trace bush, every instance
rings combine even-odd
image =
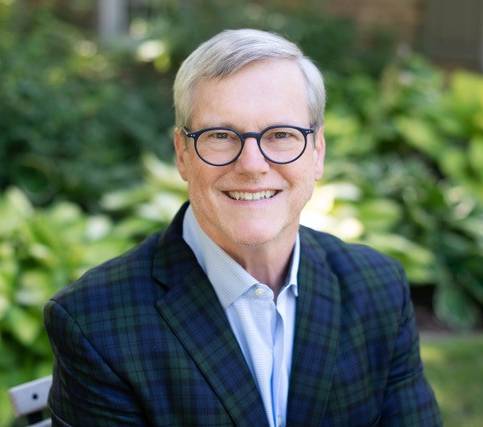
[[[443,74],[413,54],[387,66],[379,82],[362,75],[349,80],[343,91],[353,93],[350,104],[341,99],[329,106],[326,132],[328,144],[327,181],[352,181],[352,199],[346,201],[343,194],[337,198],[342,206],[335,204],[331,214],[336,216],[340,213],[358,221],[357,232],[351,237],[364,241],[401,260],[405,266],[412,284],[436,284],[435,307],[436,313],[445,323],[458,328],[471,328],[479,323],[483,301],[483,147],[481,114],[483,110],[483,80],[480,76],[459,72],[449,75],[446,83]]]
[[[134,191],[113,193],[103,199],[107,208],[121,212],[132,204],[133,214],[116,224],[107,215],[87,215],[73,203],[57,202],[46,208],[34,208],[24,193],[15,188],[8,189],[0,198],[0,310],[0,426],[12,416],[5,390],[14,385],[50,374],[52,369],[52,356],[42,319],[42,307],[54,293],[79,277],[88,269],[127,250],[152,231],[158,231],[166,225],[186,198],[186,194],[183,183],[173,178],[173,168],[147,157],[146,162],[147,174],[146,179],[149,184]],[[149,199],[149,203],[142,203],[142,199]]]
[[[17,189],[9,189],[0,199],[0,266],[0,389],[0,425],[9,412],[5,391],[8,387],[52,373],[52,357],[46,334],[43,329],[42,308],[47,299],[56,291],[79,276],[90,266],[118,254],[128,248],[132,243],[128,238],[116,234],[112,227],[112,222],[106,216],[86,217],[77,206],[69,203],[58,203],[44,210],[35,210],[22,192]]]
[[[221,1],[212,0],[205,2],[151,2],[152,19],[134,18],[131,30],[132,36],[104,47],[86,30],[82,31],[75,25],[88,17],[86,1],[68,3],[52,1],[29,3],[29,9],[25,9],[20,2],[0,2],[0,118],[0,190],[14,184],[22,189],[36,205],[45,206],[57,199],[72,200],[93,213],[99,209],[98,201],[103,193],[139,183],[142,177],[141,155],[145,151],[153,152],[165,161],[172,157],[170,137],[173,120],[171,89],[174,74],[183,58],[202,40],[225,28],[254,27],[277,31],[300,43],[326,71],[348,75],[356,70],[364,70],[373,75],[379,74],[392,46],[386,40],[374,38],[378,48],[373,50],[363,49],[355,43],[356,35],[349,22],[325,16],[320,5],[309,9],[284,7],[276,2],[268,2],[264,5],[246,2],[236,3],[227,10],[223,20],[218,19]]]
[[[15,14],[0,20],[0,118],[0,189],[15,185],[23,189],[36,204],[45,205],[57,198],[69,199],[92,211],[96,210],[98,200],[103,193],[113,188],[121,188],[139,181],[142,177],[141,152],[149,150],[166,157],[170,151],[168,137],[172,119],[169,90],[162,78],[150,81],[150,86],[140,86],[106,53],[102,53],[97,46],[72,27],[55,19],[47,10],[39,9],[25,28],[21,27]]]
[[[330,191],[337,193],[331,215],[336,216],[336,232],[371,243],[399,258],[407,268],[412,284],[437,284],[436,308],[441,318],[455,326],[468,327],[476,324],[479,316],[476,306],[481,306],[481,218],[483,195],[482,79],[467,73],[455,73],[448,78],[417,56],[411,55],[388,62],[391,43],[385,37],[377,38],[380,49],[361,49],[352,27],[339,19],[322,17],[318,8],[281,8],[270,2],[263,5],[242,2],[231,7],[222,21],[218,20],[219,0],[202,3],[152,3],[154,19],[135,19],[132,26],[132,37],[105,49],[72,26],[53,18],[52,9],[39,9],[27,18],[11,8],[0,14],[0,50],[4,59],[0,64],[0,87],[5,96],[0,99],[0,114],[7,119],[0,123],[0,187],[15,184],[24,190],[34,202],[45,205],[57,199],[68,199],[93,212],[104,211],[115,220],[138,221],[140,212],[156,212],[166,201],[154,193],[158,187],[142,184],[142,153],[151,152],[163,159],[171,158],[169,136],[172,120],[170,87],[173,75],[180,62],[199,42],[225,27],[250,26],[278,31],[298,42],[325,70],[329,96],[326,131],[328,154],[326,178]],[[353,188],[347,201],[336,192]],[[132,200],[122,208],[111,200]],[[153,224],[144,222],[147,231],[160,224],[155,218]],[[132,204],[142,199],[149,205],[141,208]],[[321,197],[329,197],[323,187]]]

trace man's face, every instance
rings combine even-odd
[[[230,253],[242,245],[258,245],[271,242],[291,245],[298,229],[300,212],[312,194],[315,180],[321,177],[323,169],[324,145],[322,129],[317,134],[307,135],[307,147],[303,155],[293,163],[283,165],[271,163],[263,157],[254,138],[248,138],[240,156],[234,163],[224,166],[212,166],[205,163],[197,156],[192,139],[188,139],[187,146],[184,136],[177,130],[175,137],[177,166],[182,177],[187,181],[191,205],[201,227],[217,244]],[[215,126],[229,127],[241,132],[260,131],[271,125],[285,124],[309,128],[310,122],[304,78],[295,62],[287,60],[272,60],[249,64],[234,74],[222,79],[205,80],[198,84],[193,95],[192,131]],[[275,192],[271,198],[256,200],[236,200],[229,195],[235,193],[259,193],[264,191]]]

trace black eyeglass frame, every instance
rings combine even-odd
[[[290,125],[272,125],[259,132],[251,132],[241,133],[231,128],[225,127],[213,127],[205,128],[195,131],[191,131],[185,127],[182,128],[186,137],[193,138],[195,150],[199,158],[206,163],[213,166],[225,166],[235,162],[240,156],[243,150],[246,138],[255,138],[257,142],[258,147],[264,158],[270,162],[277,164],[288,164],[293,162],[300,158],[306,150],[307,142],[307,135],[315,133],[315,128],[306,128]],[[295,129],[301,132],[304,137],[304,146],[300,154],[293,159],[289,161],[282,162],[273,160],[268,156],[264,152],[261,146],[261,141],[263,134],[270,130],[277,128],[282,128]],[[239,151],[235,157],[231,161],[219,164],[210,162],[203,158],[198,151],[198,139],[200,135],[207,131],[213,131],[211,130],[229,131],[235,133],[239,138],[241,142],[241,146]]]

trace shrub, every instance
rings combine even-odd
[[[134,191],[113,193],[106,196],[104,202],[107,208],[121,212],[132,206],[132,214],[115,224],[107,215],[85,215],[78,205],[68,202],[57,202],[46,208],[34,208],[24,193],[15,188],[8,189],[0,198],[0,317],[0,391],[0,426],[11,416],[5,390],[14,385],[50,374],[52,369],[52,355],[46,334],[43,328],[42,307],[54,293],[79,277],[88,269],[127,250],[152,231],[157,231],[169,222],[186,197],[183,183],[173,177],[173,169],[148,157],[146,163],[148,184]]]
[[[57,20],[46,10],[40,8],[24,29],[18,22],[20,18],[12,12],[8,18],[0,19],[0,136],[0,189],[16,184],[37,204],[45,205],[57,198],[69,199],[92,211],[96,209],[99,196],[113,188],[121,188],[138,181],[142,178],[141,152],[148,149],[163,156],[170,152],[169,144],[166,140],[172,120],[168,88],[163,79],[153,80],[146,86],[135,84],[116,61],[73,27]]]
[[[43,305],[52,294],[79,276],[89,267],[118,254],[132,245],[132,241],[129,237],[116,233],[111,220],[105,216],[86,216],[75,204],[63,202],[57,203],[46,209],[35,209],[20,190],[13,188],[6,191],[0,198],[0,281],[0,390],[0,425],[9,412],[5,391],[8,387],[52,373],[52,358],[47,338],[43,329],[42,312]]]

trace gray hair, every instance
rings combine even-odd
[[[237,30],[225,30],[203,43],[187,57],[178,70],[174,84],[174,102],[177,127],[190,126],[192,110],[192,95],[196,85],[203,79],[223,78],[233,74],[249,63],[272,59],[285,59],[294,60],[299,67],[305,79],[311,125],[317,128],[322,126],[326,95],[322,74],[311,60],[305,56],[298,46],[277,34],[253,29],[241,29]]]

